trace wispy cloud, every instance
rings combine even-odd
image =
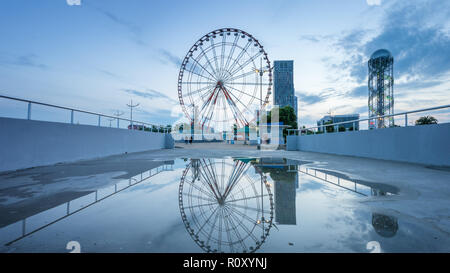
[[[334,38],[334,36],[332,35],[320,35],[304,34],[299,37],[300,40],[314,43],[323,42],[329,41],[330,40]]]
[[[66,0],[66,2],[69,6],[78,5],[78,6],[81,5],[81,0]]]
[[[381,5],[381,0],[366,0],[366,3],[370,6],[376,5],[377,6]]]
[[[122,79],[122,77],[117,74],[114,73],[110,71],[103,69],[101,69],[97,70],[103,74],[116,79]]]
[[[42,69],[46,69],[49,67],[45,64],[41,63],[37,61],[38,57],[36,54],[30,53],[31,54],[27,54],[13,57],[9,56],[0,56],[0,64],[5,65],[21,66],[26,67],[37,68]]]
[[[123,18],[118,16],[111,12],[98,7],[94,9],[96,10],[102,14],[108,19],[115,24],[122,27],[130,33],[131,35],[132,40],[137,44],[143,46],[147,46],[148,44],[143,40],[142,35],[142,28],[134,23]]]
[[[133,89],[123,89],[124,92],[143,98],[150,99],[155,99],[162,98],[168,100],[173,103],[177,103],[176,101],[164,94],[158,91],[150,89],[146,89],[145,91],[141,91]]]
[[[182,63],[182,59],[174,55],[170,52],[164,49],[160,49],[159,52],[162,58],[161,60],[163,63],[167,63],[168,62],[174,65],[178,68],[180,67]]]
[[[349,92],[348,91],[347,96],[354,97],[367,97],[368,95],[368,86],[366,85],[362,85],[354,88]]]
[[[331,94],[330,95],[329,90],[326,90],[322,92],[316,95],[317,94],[305,94],[304,92],[300,91],[296,91],[295,93],[299,100],[300,104],[305,104],[310,105],[325,101]]]

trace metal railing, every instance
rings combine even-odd
[[[317,134],[320,129],[324,130],[320,133],[327,133],[327,128],[329,127],[334,128],[335,132],[339,132],[339,125],[347,124],[352,123],[353,125],[353,130],[355,131],[357,127],[356,124],[358,123],[359,128],[359,122],[364,121],[368,121],[387,118],[388,117],[400,116],[404,116],[404,121],[405,119],[404,126],[407,127],[408,125],[408,114],[418,113],[421,112],[438,110],[448,108],[450,108],[450,105],[442,105],[442,106],[427,108],[404,112],[373,117],[347,121],[320,125],[306,128],[296,129],[287,129],[288,136],[293,132],[300,132],[300,135],[307,134]]]
[[[173,164],[164,164],[127,179],[122,180],[112,186],[106,187],[101,189],[97,189],[93,192],[71,200],[57,206],[44,211],[41,211],[33,215],[26,217],[19,221],[4,227],[0,228],[0,234],[4,235],[4,231],[8,232],[10,227],[15,227],[20,229],[17,237],[8,239],[6,238],[2,238],[4,245],[8,246],[45,228],[46,228],[68,217],[86,209],[108,198],[129,188],[139,184],[160,173],[167,171],[173,171]],[[64,213],[57,215],[52,219],[45,223],[36,227],[27,229],[27,219],[34,218],[41,214],[62,207],[62,206],[66,207]],[[85,198],[86,197],[91,197],[92,199],[86,203],[82,203],[81,206],[75,206],[75,208],[71,209],[71,205],[77,201]],[[99,194],[100,190],[108,189],[113,187],[114,189],[112,192],[104,195]]]
[[[120,120],[125,121],[130,123],[131,130],[143,130],[147,128],[150,129],[150,133],[156,127],[157,131],[163,133],[168,133],[171,128],[140,121],[137,121],[125,118],[121,118],[117,116],[113,116],[100,113],[94,112],[73,108],[56,105],[47,103],[40,102],[24,99],[0,95],[0,98],[17,101],[23,102],[27,103],[27,119],[32,121],[32,104],[39,105],[66,110],[70,111],[70,124],[74,124],[74,113],[83,113],[91,115],[98,116],[98,125],[96,126],[101,126],[101,121],[102,117],[107,118],[113,120],[117,120],[117,128],[120,128]],[[110,127],[108,126],[102,126],[105,127]],[[140,124],[142,127],[140,128]]]

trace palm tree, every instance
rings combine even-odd
[[[432,124],[436,124],[438,123],[437,119],[432,116],[424,116],[415,121],[415,125],[421,125]]]

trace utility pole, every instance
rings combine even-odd
[[[262,94],[263,84],[262,82],[264,73],[269,72],[273,69],[273,68],[263,69],[262,64],[262,58],[260,58],[260,69],[255,69],[255,71],[260,77],[260,108],[257,113],[257,120],[258,124],[257,129],[257,136],[258,142],[257,146],[259,150],[261,147],[260,145],[262,141],[261,140],[260,131],[261,121],[260,121],[263,104]]]
[[[117,128],[119,128],[119,116],[123,115],[125,113],[122,111],[117,110],[112,114],[117,117]]]
[[[133,117],[132,112],[133,114],[133,108],[137,107],[138,105],[139,107],[139,103],[138,103],[134,105],[133,106],[132,98],[130,104],[127,104],[128,107],[130,107],[130,116],[131,126],[131,130],[135,129],[134,128],[133,123]]]
[[[116,119],[114,118],[108,118],[109,124],[110,129],[112,127],[112,123],[111,122]]]

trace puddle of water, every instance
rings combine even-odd
[[[82,252],[369,252],[366,245],[372,241],[378,242],[383,252],[427,252],[448,251],[448,237],[438,233],[430,227],[388,215],[373,212],[357,201],[370,196],[377,198],[388,198],[399,193],[395,187],[367,181],[355,181],[340,173],[309,167],[309,163],[281,158],[261,158],[189,159],[185,158],[169,162],[104,188],[97,189],[63,204],[37,213],[24,219],[0,228],[0,252],[69,252],[65,247],[70,240],[80,242]]]

